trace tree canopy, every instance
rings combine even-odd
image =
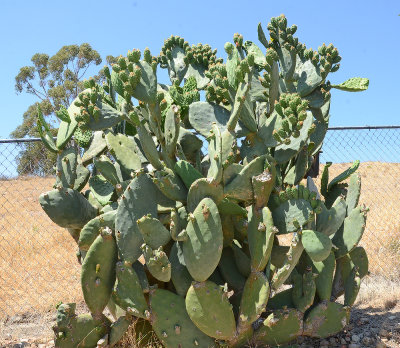
[[[48,120],[49,125],[55,134],[59,122],[55,114],[62,106],[67,108],[83,88],[83,81],[90,67],[101,64],[102,60],[100,54],[87,43],[79,45],[71,45],[63,46],[53,57],[45,53],[36,53],[31,57],[32,65],[21,67],[19,72],[15,78],[15,89],[17,93],[28,93],[36,96],[43,114]],[[20,175],[31,174],[50,174],[56,156],[44,148],[41,142],[35,143],[25,143],[17,159],[18,166],[17,170]],[[37,122],[37,103],[29,106],[23,115],[23,122],[9,135],[13,138],[38,137]],[[103,81],[102,69],[99,74],[94,77],[96,81]],[[115,58],[107,55],[106,60],[108,64],[115,62]]]

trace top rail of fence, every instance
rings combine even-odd
[[[15,139],[0,139],[0,144],[3,143],[13,143],[30,142],[37,142],[41,141],[41,138],[17,138]],[[54,139],[56,139],[55,136]]]
[[[328,130],[362,130],[383,129],[400,129],[400,125],[390,125],[386,126],[347,126],[329,127]],[[12,143],[31,142],[36,142],[41,141],[41,138],[16,138],[14,139],[0,139],[0,144],[3,143]],[[56,138],[57,137],[52,138],[55,140]]]
[[[333,127],[329,127],[328,130],[363,130],[382,129],[400,129],[400,125],[390,125],[388,126],[345,126]]]

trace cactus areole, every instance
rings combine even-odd
[[[60,111],[61,123],[56,142],[51,136],[40,111],[39,128],[46,147],[58,153],[55,188],[39,197],[40,204],[52,221],[68,229],[78,245],[78,258],[82,265],[81,286],[90,313],[75,316],[75,304],[58,305],[55,345],[59,347],[80,347],[111,346],[117,343],[133,320],[147,321],[165,347],[242,347],[249,343],[274,345],[285,344],[299,336],[326,337],[343,329],[348,322],[351,307],[356,299],[361,280],[368,273],[368,260],[364,249],[358,245],[365,228],[367,208],[358,205],[361,186],[357,162],[337,177],[329,179],[329,162],[324,168],[319,186],[307,174],[322,144],[328,128],[332,88],[350,92],[366,90],[369,82],[364,78],[354,78],[337,85],[329,84],[328,75],[338,70],[341,58],[336,47],[324,44],[316,51],[306,48],[295,35],[297,27],[288,25],[284,15],[272,19],[266,28],[258,24],[259,46],[238,34],[224,46],[227,56],[226,62],[207,44],[190,45],[178,35],[166,39],[158,57],[146,49],[142,52],[136,49],[119,58],[112,68],[105,67],[106,82],[100,86],[92,79],[85,82],[85,89],[68,108]],[[170,86],[157,81],[157,72],[159,68],[169,70]],[[344,306],[335,300],[344,294]],[[106,306],[113,315],[105,317]]]

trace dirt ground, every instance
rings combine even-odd
[[[330,347],[352,348],[373,347],[400,347],[400,286],[399,282],[388,281],[379,277],[368,277],[363,283],[358,300],[352,311],[350,323],[343,332],[323,340],[304,338],[298,339],[295,346],[302,348],[317,347],[325,348]],[[18,315],[10,317],[0,325],[0,348],[11,348],[34,347],[45,348],[54,346],[51,328],[54,324],[54,311],[40,314]],[[138,347],[133,343],[132,334],[124,336],[123,343],[118,347]],[[79,304],[77,312],[86,312],[84,304]],[[151,347],[156,348],[157,344]]]
[[[54,178],[21,178],[17,180],[0,180],[0,348],[8,342],[18,342],[22,339],[35,339],[43,343],[51,338],[52,332],[51,327],[56,305],[59,301],[82,303],[82,296],[80,286],[80,267],[75,256],[76,246],[68,232],[52,223],[42,211],[37,201],[39,194],[51,188]],[[368,287],[361,291],[354,318],[367,317],[372,324],[381,323],[391,333],[385,344],[393,342],[399,344],[400,309],[399,305],[400,253],[400,194],[400,164],[371,162],[361,163],[359,171],[362,178],[362,193],[360,201],[370,208],[367,221],[367,227],[361,243],[366,249],[369,256],[371,274]],[[335,164],[330,168],[331,178],[347,168],[350,164]],[[354,328],[371,326],[359,325],[355,322]],[[392,306],[386,305],[391,301],[395,304]]]

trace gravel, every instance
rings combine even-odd
[[[316,347],[325,348],[369,348],[400,347],[400,304],[390,310],[369,307],[365,308],[353,308],[349,325],[341,332],[334,336],[326,338],[321,340],[304,337],[300,337],[296,342],[292,343],[292,347],[307,348],[312,348]],[[52,338],[49,334],[40,336],[40,331],[45,327],[50,328],[53,324],[50,319],[45,323],[41,322],[37,329],[37,335],[32,335],[32,337],[26,337],[26,330],[17,328],[22,323],[26,324],[26,319],[15,316],[9,318],[4,322],[0,324],[0,348],[47,348],[54,347],[54,342]]]

